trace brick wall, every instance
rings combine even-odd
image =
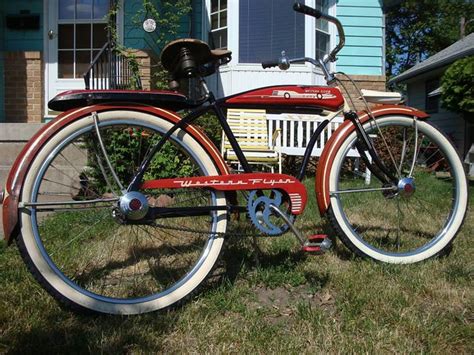
[[[43,117],[43,101],[43,78],[42,53],[37,51],[25,52],[6,52],[4,57],[5,83],[5,112],[6,122],[41,122]]]
[[[154,82],[153,78],[154,70],[158,61],[155,56],[150,54],[145,51],[138,50],[140,51],[133,51],[139,65],[139,72],[142,83],[143,90],[149,90],[154,87],[153,81]]]
[[[351,75],[351,77],[355,82],[360,89],[364,89],[382,91],[386,91],[386,80],[385,76],[358,75]],[[356,106],[357,111],[364,109],[364,105],[362,101],[358,99],[360,96],[358,92],[351,82],[344,77],[338,75],[338,78],[343,81],[343,83],[348,90]],[[350,105],[350,101],[342,87],[341,88],[342,93],[343,92],[344,96]]]

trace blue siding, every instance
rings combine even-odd
[[[0,7],[5,16],[12,14],[19,14],[21,10],[28,10],[32,14],[40,14],[40,30],[32,30],[22,31],[12,30],[5,28],[4,32],[3,49],[5,51],[43,51],[43,0],[16,0],[14,1],[0,1]]]
[[[337,16],[343,24],[346,36],[346,45],[339,55],[339,59],[337,63],[337,69],[348,74],[363,75],[383,75],[384,71],[384,49],[383,14],[380,0],[338,0],[337,5]]]

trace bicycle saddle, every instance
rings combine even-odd
[[[230,61],[232,52],[231,51],[219,49],[211,50],[207,43],[196,39],[185,38],[173,41],[166,45],[161,54],[161,62],[164,68],[171,73],[176,78],[189,78],[197,75],[206,76],[214,73],[217,67]]]

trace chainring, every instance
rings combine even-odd
[[[253,190],[249,192],[247,207],[249,216],[254,226],[260,231],[268,235],[275,236],[285,233],[289,228],[285,221],[274,214],[270,207],[272,205],[284,211],[288,210],[287,206],[282,205],[282,193],[276,190]],[[294,215],[289,215],[288,217],[292,223],[294,220]]]

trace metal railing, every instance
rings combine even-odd
[[[84,78],[86,90],[96,90],[94,89],[105,90],[114,89],[139,90],[143,89],[139,74],[133,68],[131,64],[131,60],[117,50],[113,42],[112,41],[108,41],[94,58],[87,71],[83,76]]]

